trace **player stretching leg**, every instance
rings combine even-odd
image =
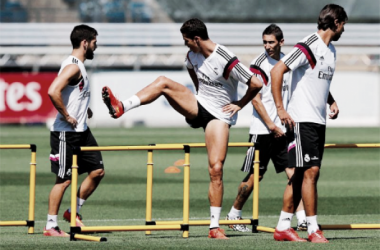
[[[190,19],[183,24],[180,30],[186,45],[190,50],[187,55],[187,68],[197,91],[196,96],[186,87],[163,76],[159,77],[152,83],[127,100],[121,102],[116,99],[108,87],[104,87],[102,91],[103,100],[107,106],[112,117],[117,118],[132,108],[151,103],[163,95],[174,109],[184,116],[188,124],[194,128],[202,127],[205,132],[205,139],[208,156],[208,167],[210,178],[210,182],[208,195],[210,203],[211,224],[210,225],[209,238],[228,239],[225,235],[223,230],[219,228],[219,220],[221,211],[223,194],[223,165],[226,158],[230,126],[235,124],[237,119],[237,112],[243,108],[258,92],[262,86],[261,82],[243,65],[239,61],[234,54],[225,47],[215,43],[209,39],[206,26],[203,22],[197,19]],[[237,101],[237,86],[239,81],[247,84],[248,88],[245,94],[241,99]]]

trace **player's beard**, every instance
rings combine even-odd
[[[341,33],[336,34],[334,37],[333,35],[332,41],[338,41],[340,39],[341,35]]]
[[[92,49],[88,48],[86,51],[86,59],[91,60],[94,58],[94,51]]]

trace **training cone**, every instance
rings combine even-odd
[[[170,166],[165,169],[165,173],[180,173],[181,171],[180,169],[175,166]]]
[[[180,159],[175,162],[174,163],[175,166],[183,166],[184,164],[184,159]]]

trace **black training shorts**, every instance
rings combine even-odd
[[[59,178],[64,179],[71,179],[71,171],[72,163],[73,147],[88,146],[98,146],[98,145],[89,128],[83,132],[78,132],[52,131],[50,135],[51,152],[50,155],[51,167],[51,171],[56,174]],[[84,152],[80,152],[78,156],[78,174],[88,173],[94,170],[100,169],[104,169],[102,157],[100,151],[88,151]]]
[[[279,138],[275,138],[273,134],[263,134],[265,135],[257,134],[251,134],[249,138],[249,142],[255,143],[259,143],[260,147],[259,159],[260,163],[259,171],[259,175],[263,176],[267,170],[267,168],[270,158],[274,165],[277,174],[278,173],[283,172],[288,166],[287,144],[287,140],[285,136]],[[252,175],[254,172],[254,167],[253,169],[254,161],[255,147],[249,147],[241,170],[245,172],[250,172]]]
[[[313,123],[296,123],[294,130],[294,141],[289,143],[288,148],[289,166],[296,167],[308,167],[317,166],[321,167],[322,160],[324,151],[325,137],[326,126],[324,125]]]
[[[204,129],[206,128],[208,123],[209,123],[212,119],[218,119],[211,114],[198,102],[197,101],[198,108],[198,112],[197,117],[191,120],[187,119],[186,120],[187,123],[193,128],[198,128],[202,127]]]

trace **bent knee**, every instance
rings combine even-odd
[[[63,187],[61,188],[65,188],[65,189],[70,186],[71,182],[71,180],[68,180],[62,179],[58,177],[57,177],[55,185],[58,186],[56,185]]]
[[[98,169],[96,170],[95,170],[91,172],[90,171],[90,176],[93,178],[101,179],[103,178],[105,174],[105,170],[103,169]]]
[[[166,88],[168,87],[169,79],[167,77],[163,76],[159,76],[156,80],[156,82],[155,80],[156,84],[162,88]]]

